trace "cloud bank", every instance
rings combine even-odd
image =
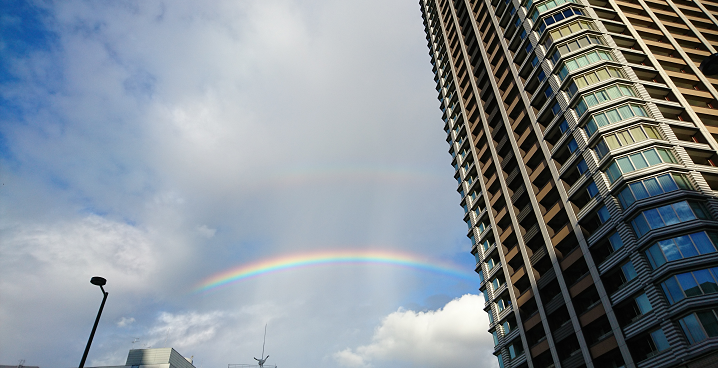
[[[488,320],[478,313],[483,307],[483,298],[477,295],[468,294],[450,302],[440,309],[419,312],[401,309],[386,316],[375,330],[370,343],[352,349],[348,348],[335,353],[333,357],[340,366],[349,368],[362,367],[373,367],[375,363],[392,362],[409,366],[432,367],[443,367],[476,365],[480,362],[491,362],[496,360],[490,348],[490,336],[486,332],[488,328]],[[485,363],[480,367],[494,367],[498,364]]]

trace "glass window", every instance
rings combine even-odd
[[[596,196],[599,192],[596,186],[595,182],[592,181],[587,187],[587,191],[589,195],[590,198],[592,198]]]
[[[577,150],[578,146],[576,141],[572,138],[568,143],[567,146],[570,153],[574,153]]]
[[[698,253],[693,243],[688,235],[681,236],[671,239],[676,243],[677,247],[681,254],[680,258],[692,257],[698,255]]]
[[[662,329],[658,329],[650,334],[653,341],[656,347],[657,351],[662,351],[667,349],[671,347],[670,346],[668,342]]]
[[[682,318],[679,322],[684,332],[688,339],[690,344],[694,344],[701,341],[705,340],[707,337],[702,328],[695,314],[691,314],[686,317]]]
[[[714,311],[705,311],[696,313],[705,331],[709,337],[713,337],[718,336],[718,321],[715,316]]]
[[[703,291],[704,294],[709,294],[718,292],[718,285],[711,274],[709,270],[699,270],[692,272],[698,284]]]
[[[676,275],[676,277],[681,288],[686,296],[687,297],[702,295],[703,293],[695,280],[693,274],[689,272],[689,273],[680,274]]]
[[[562,134],[566,132],[569,128],[567,121],[564,119],[559,125],[559,129]]]
[[[641,313],[641,314],[645,314],[651,311],[652,307],[645,293],[638,296],[635,300],[635,301]]]
[[[678,202],[673,204],[673,208],[677,214],[680,218],[681,222],[688,221],[696,218],[696,217],[687,202],[683,201],[684,202]]]
[[[589,170],[586,163],[584,159],[581,159],[577,165],[577,169],[580,175],[582,175]]]
[[[494,344],[496,347],[499,343],[497,331],[493,331],[492,334],[494,342]]]
[[[647,224],[650,229],[654,229],[681,222],[689,221],[696,218],[691,209],[700,208],[699,204],[694,204],[683,201],[657,208],[644,211],[639,214],[632,222],[633,227],[639,237],[643,236],[647,231],[644,225]]]
[[[618,165],[616,169],[620,169],[622,173],[628,173],[643,168],[655,165],[664,162],[668,162],[661,156],[660,160],[656,154],[656,150],[660,150],[662,149],[651,148],[640,152],[622,157],[615,160]],[[615,171],[615,169],[612,169],[613,164],[611,164],[605,173],[606,173],[611,183],[617,180],[621,173]]]
[[[675,183],[679,180],[684,180],[681,174],[664,174],[659,176],[646,179],[637,182],[631,183],[619,193],[618,198],[624,209],[630,206],[635,200],[639,200],[679,189],[678,185]]]
[[[617,232],[615,232],[610,236],[609,237],[609,241],[613,250],[615,251],[619,249],[623,246],[622,240]]]
[[[716,248],[709,238],[705,232],[695,233],[690,235],[690,237],[694,243],[699,253],[700,254],[704,254],[716,252]]]
[[[675,277],[671,277],[664,281],[661,285],[664,291],[664,292],[668,299],[670,304],[673,304],[681,300],[685,297]]]
[[[597,215],[601,224],[605,223],[610,217],[610,215],[605,206],[603,206],[597,211]]]
[[[620,267],[626,279],[626,282],[630,281],[634,278],[636,277],[636,273],[632,264],[629,260],[627,263]]]

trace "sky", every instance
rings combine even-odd
[[[283,367],[497,367],[487,321],[456,186],[417,0],[315,1],[271,0],[191,1],[4,1],[0,4],[0,364],[23,364],[51,368],[77,368],[102,297],[100,289],[88,282],[92,276],[106,277],[108,297],[86,366],[123,365],[130,348],[171,347],[193,360],[197,368],[220,368],[230,364],[253,363],[261,354],[265,326],[267,363]],[[201,287],[231,275],[238,277],[217,287]],[[360,257],[353,262],[336,262],[343,253]]]

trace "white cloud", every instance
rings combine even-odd
[[[219,311],[215,311],[205,313],[191,312],[176,314],[166,312],[162,312],[158,318],[155,326],[149,330],[148,334],[154,337],[155,347],[161,347],[156,345],[161,342],[164,347],[163,339],[171,343],[167,347],[171,346],[180,349],[185,349],[196,346],[212,339],[226,322],[227,313]]]
[[[467,294],[446,304],[443,308],[422,312],[401,309],[388,315],[375,330],[371,343],[352,349],[345,349],[334,354],[335,361],[342,366],[351,368],[371,366],[375,363],[399,362],[424,367],[475,366],[484,362],[480,367],[493,367],[498,364],[485,343],[491,338],[487,331],[488,325],[487,320],[481,311],[484,303],[483,298],[477,295]]]
[[[348,348],[334,354],[333,357],[336,361],[341,367],[358,368],[369,367],[369,365],[365,362],[363,357],[358,354],[353,352],[350,348]]]
[[[117,326],[120,327],[125,327],[130,325],[135,322],[135,318],[131,317],[123,317],[117,322]]]
[[[217,230],[218,229],[213,229],[206,226],[206,225],[202,225],[197,227],[197,230],[199,234],[208,239],[214,237]]]

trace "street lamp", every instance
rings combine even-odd
[[[91,333],[80,364],[78,368],[83,368],[93,339],[104,307],[108,294],[103,287],[106,283],[106,278],[96,276],[91,278],[90,282],[94,285],[96,285],[100,287],[103,294],[103,299],[99,310]]]

